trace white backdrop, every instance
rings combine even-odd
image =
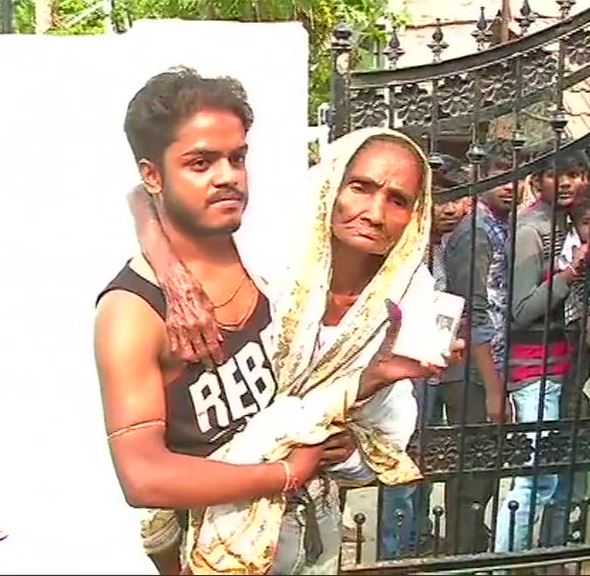
[[[0,573],[125,574],[154,573],[140,548],[136,514],[126,506],[114,474],[104,437],[99,392],[91,349],[95,295],[136,249],[125,201],[126,190],[138,180],[122,129],[126,103],[148,77],[172,65],[190,64],[204,74],[230,74],[243,80],[257,117],[250,138],[251,201],[240,239],[262,267],[285,259],[282,249],[297,235],[297,218],[305,205],[307,74],[307,36],[299,24],[249,24],[166,21],[138,23],[130,33],[120,36],[86,37],[0,36],[0,195],[3,214],[0,230],[1,375],[0,379],[0,529],[10,534],[0,545]]]

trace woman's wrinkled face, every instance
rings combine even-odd
[[[398,141],[375,141],[359,151],[352,160],[344,176],[335,204],[332,217],[332,233],[337,240],[350,247],[369,254],[385,255],[393,248],[402,235],[413,214],[414,208],[422,190],[424,175],[421,160],[416,152],[409,149]]]

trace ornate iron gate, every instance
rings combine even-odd
[[[590,8],[570,16],[573,0],[557,0],[555,22],[532,34],[527,34],[534,23],[535,15],[525,0],[518,19],[520,30],[511,41],[494,43],[499,21],[487,22],[483,10],[472,34],[478,49],[472,54],[441,62],[441,55],[454,38],[444,37],[441,22],[435,23],[431,43],[432,63],[397,69],[397,62],[405,51],[395,29],[387,46],[376,55],[377,62],[389,64],[373,71],[351,70],[354,56],[351,30],[343,24],[334,31],[333,99],[330,117],[332,138],[365,126],[388,126],[404,132],[423,143],[435,171],[441,165],[441,153],[452,151],[464,156],[469,167],[470,181],[447,189],[436,196],[443,201],[469,196],[473,206],[480,193],[510,182],[516,192],[520,182],[557,156],[590,149],[590,135],[585,125],[580,126],[579,114],[590,114],[590,97],[580,105],[576,100],[590,85]],[[519,568],[530,574],[535,566],[550,567],[546,573],[557,573],[553,566],[571,563],[579,574],[584,562],[590,559],[590,546],[586,533],[589,498],[573,489],[576,473],[590,470],[590,420],[582,409],[585,402],[581,390],[588,373],[582,374],[584,356],[589,353],[579,346],[575,404],[559,421],[522,424],[464,424],[452,426],[420,426],[416,456],[426,481],[446,483],[453,480],[460,485],[471,477],[487,478],[495,484],[495,494],[490,504],[491,536],[487,551],[464,550],[459,554],[441,547],[445,510],[439,505],[432,510],[434,546],[426,555],[417,549],[403,558],[367,563],[362,537],[367,521],[366,514],[356,511],[357,541],[341,563],[341,574],[395,574],[400,573],[491,574],[493,570]],[[533,542],[534,504],[531,508],[527,551],[492,553],[500,499],[499,490],[502,479],[523,476],[533,477],[533,501],[542,473],[559,473],[567,488],[563,540],[542,546]],[[482,169],[492,142],[504,150],[512,168],[486,177]],[[513,201],[509,246],[514,253],[517,201]],[[508,302],[512,301],[514,262],[511,258],[508,276]],[[476,257],[474,240],[471,246],[471,278]],[[510,349],[510,317],[504,332]],[[587,317],[583,320],[581,343],[586,339]],[[464,380],[464,399],[469,392],[467,369]],[[547,346],[549,321],[545,321],[544,342]],[[553,235],[555,239],[556,202],[553,207]],[[381,538],[377,517],[377,557]],[[517,509],[512,504],[512,534]],[[584,291],[587,300],[590,281],[586,280]],[[546,386],[547,360],[541,388]],[[474,513],[481,509],[481,504],[473,501]],[[401,533],[405,519],[400,513],[399,524]]]

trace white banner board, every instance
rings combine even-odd
[[[140,546],[136,513],[125,504],[108,455],[92,348],[94,301],[98,292],[137,249],[125,198],[127,190],[137,182],[137,174],[122,128],[128,100],[149,77],[173,65],[191,65],[204,75],[233,75],[245,83],[256,117],[250,137],[250,203],[239,243],[259,265],[284,263],[284,247],[297,237],[297,215],[302,213],[307,163],[307,36],[300,24],[243,24],[228,22],[141,21],[126,35],[97,37],[0,36],[0,193],[3,215],[0,231],[2,333],[0,391],[0,529],[10,534],[0,545],[0,574],[146,574],[155,573]]]

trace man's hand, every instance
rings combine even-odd
[[[388,308],[390,320],[383,342],[377,352],[373,357],[362,374],[359,389],[358,400],[367,399],[381,389],[399,380],[406,379],[429,378],[435,376],[440,376],[443,371],[441,367],[422,364],[416,360],[393,354],[392,351],[401,326],[401,312],[399,308],[389,301],[385,302]],[[451,357],[454,359],[461,354],[465,346],[463,340],[457,340],[453,346]]]
[[[334,465],[344,462],[353,454],[356,449],[356,445],[352,436],[348,431],[333,435],[322,444],[323,454],[320,464],[323,467]]]
[[[193,363],[201,361],[211,370],[215,364],[221,364],[224,358],[221,346],[223,339],[219,332],[212,303],[204,291],[201,285],[179,261],[169,268],[165,275],[160,281],[165,296],[167,307],[166,323],[172,354],[184,361]]]
[[[512,403],[500,392],[495,392],[491,394],[486,392],[486,408],[488,417],[490,421],[497,424],[504,423],[509,423],[513,422]]]
[[[590,255],[589,250],[589,244],[583,244],[578,249],[574,249],[572,263],[564,270],[561,273],[567,282],[571,284],[574,280],[585,273],[588,263],[588,259]]]

